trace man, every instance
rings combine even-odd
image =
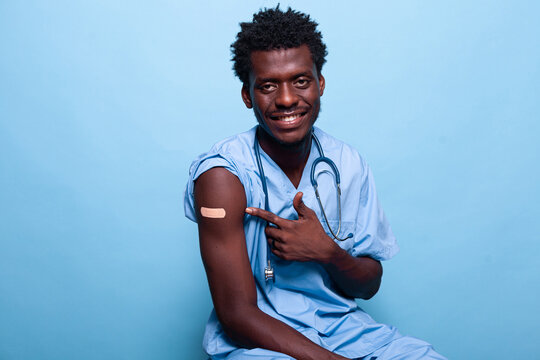
[[[212,359],[411,359],[443,359],[424,341],[400,335],[395,328],[377,323],[358,307],[354,298],[370,299],[378,290],[382,274],[380,261],[392,257],[398,250],[394,237],[378,203],[370,169],[355,150],[313,126],[320,110],[320,100],[325,88],[325,80],[321,72],[325,60],[326,48],[314,22],[307,15],[291,10],[283,11],[278,8],[262,10],[254,15],[253,22],[240,24],[242,29],[232,47],[235,73],[243,83],[241,94],[246,106],[254,111],[258,126],[246,132],[220,142],[192,163],[186,194],[186,215],[198,223],[201,252],[215,309],[207,323],[203,346]],[[320,207],[310,180],[311,172],[320,192]],[[317,160],[323,153],[336,164],[336,173],[329,162]],[[341,178],[341,195],[338,200],[336,179]]]

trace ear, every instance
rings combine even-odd
[[[323,75],[321,74],[319,74],[319,96],[322,96],[324,92],[325,86],[325,79]]]
[[[251,97],[249,89],[246,85],[243,85],[241,91],[241,93],[242,99],[248,109],[251,109],[253,107]]]

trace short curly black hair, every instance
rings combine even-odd
[[[317,29],[317,23],[310,19],[309,15],[293,10],[289,7],[287,11],[282,11],[277,4],[276,8],[261,10],[253,15],[253,22],[240,22],[241,30],[237,35],[236,40],[231,46],[233,69],[235,73],[245,86],[249,85],[249,74],[251,70],[251,52],[259,50],[284,49],[295,48],[305,44],[309,47],[313,61],[319,74],[323,65],[326,61],[325,57],[327,53],[326,46],[322,41],[322,34]]]

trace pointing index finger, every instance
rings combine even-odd
[[[278,216],[271,212],[258,208],[253,207],[249,207],[247,208],[246,208],[245,212],[253,216],[256,216],[268,222],[276,225],[279,227],[286,220]]]

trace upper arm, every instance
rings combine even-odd
[[[247,252],[243,223],[246,204],[246,198],[243,186],[238,178],[226,169],[217,166],[205,172],[196,180],[194,192],[196,213],[199,230],[199,236],[201,255],[204,264],[215,309],[219,319],[223,323],[227,323],[227,316],[233,316],[242,312],[242,308],[250,305],[256,306],[256,292],[254,280]],[[208,217],[201,214],[201,207],[216,209],[223,209],[225,216],[216,218]]]

